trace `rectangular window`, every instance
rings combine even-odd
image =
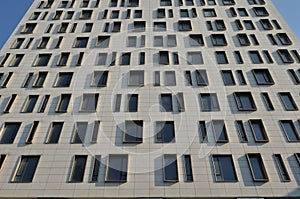
[[[145,31],[146,27],[146,22],[144,21],[134,21],[134,27],[133,31],[137,32],[141,32]]]
[[[33,74],[35,74],[31,72],[27,74],[24,82],[22,86],[22,88],[28,88],[29,85],[33,77]]]
[[[217,182],[237,182],[238,180],[237,175],[235,170],[235,166],[233,160],[232,155],[212,155],[212,160],[214,172],[215,180]]]
[[[32,144],[32,142],[34,138],[36,132],[39,124],[39,121],[34,121],[32,124],[26,139],[26,144]]]
[[[78,183],[83,182],[85,170],[87,158],[87,155],[75,155],[73,162],[72,168],[69,181],[71,183]]]
[[[216,17],[217,15],[214,9],[213,8],[211,9],[203,9],[204,18],[205,17]]]
[[[73,75],[73,73],[71,72],[60,72],[58,75],[58,77],[55,84],[55,87],[68,87],[70,86]]]
[[[256,142],[268,142],[269,140],[267,134],[267,133],[263,124],[262,120],[258,119],[251,119],[250,121],[249,119],[249,124],[254,138]]]
[[[62,52],[58,61],[57,66],[66,66],[69,58],[70,54],[69,52],[63,52],[63,54]]]
[[[275,110],[271,100],[268,94],[269,93],[261,93],[262,100],[265,106],[267,111],[273,111]]]
[[[67,111],[71,97],[71,94],[61,94],[59,101],[57,105],[56,112],[62,113],[67,112]]]
[[[180,20],[182,21],[178,21],[178,30],[181,31],[192,31],[192,25],[190,20]]]
[[[9,122],[5,122],[4,125],[4,126],[1,132],[1,137],[0,144],[13,144],[13,143],[20,128],[21,124],[21,122],[17,122],[13,123]]]
[[[87,37],[77,37],[74,42],[74,43],[73,47],[76,48],[86,48],[88,43],[89,38]]]
[[[215,139],[216,142],[219,143],[225,143],[229,142],[229,139],[228,138],[226,126],[224,120],[212,120],[211,125],[212,125],[212,129]]]
[[[11,47],[13,49],[19,49],[22,45],[25,40],[25,38],[17,38]]]
[[[29,95],[27,99],[27,102],[26,102],[24,107],[23,108],[22,112],[25,113],[32,113],[33,111],[39,96],[37,95]]]
[[[109,72],[107,71],[94,71],[92,80],[91,85],[91,86],[98,87],[106,87],[107,85],[108,76]]]
[[[74,128],[74,130],[72,142],[74,144],[80,144],[84,143],[86,135],[88,124],[88,122],[76,122]]]
[[[200,52],[188,52],[187,55],[187,64],[190,65],[200,65],[204,63],[203,60],[202,53]]]
[[[192,86],[193,84],[192,80],[191,71],[185,71],[184,74],[185,84],[188,86]]]
[[[154,36],[154,47],[163,47],[164,43],[163,45],[163,36]]]
[[[101,155],[96,155],[94,158],[93,164],[93,168],[91,178],[91,182],[98,182],[98,178],[100,173],[101,159]]]
[[[215,52],[217,63],[220,64],[227,64],[229,63],[227,57],[226,52],[224,51],[217,51]]]
[[[246,29],[247,30],[255,30],[255,27],[252,21],[250,20],[244,20],[243,22]]]
[[[90,93],[92,94],[83,94],[82,100],[80,108],[80,111],[91,112],[95,112],[97,109],[99,94],[100,93],[93,94],[95,93]]]
[[[98,56],[97,65],[106,66],[108,54],[106,53],[99,53]]]
[[[114,112],[120,112],[121,104],[122,95],[121,94],[117,94],[115,97],[115,98]]]
[[[0,169],[1,169],[5,160],[7,155],[5,154],[1,154],[0,157]]]
[[[268,69],[253,69],[252,72],[258,85],[273,85],[274,83],[274,81]]]
[[[40,156],[21,156],[19,164],[17,169],[14,175],[12,182],[19,183],[31,183],[33,179],[39,162]]]
[[[153,27],[153,31],[166,31],[167,26],[166,28],[166,22],[154,22]]]
[[[297,111],[298,109],[298,108],[291,94],[291,93],[286,92],[282,92],[280,93],[279,94],[279,95],[285,110],[288,111]]]
[[[239,82],[240,85],[247,85],[247,83],[243,74],[242,70],[237,70],[236,72]]]
[[[48,135],[48,137],[46,143],[49,144],[54,144],[58,143],[61,133],[63,126],[64,123],[62,122],[52,122],[50,131]]]
[[[200,93],[200,101],[201,111],[207,112],[216,111],[220,111],[220,108],[218,100],[217,95],[216,93]]]
[[[106,172],[106,177],[105,181],[108,182],[116,182],[123,183],[127,181],[127,177],[128,161],[128,155],[124,155],[110,154],[108,157],[108,162]]]
[[[244,143],[248,142],[247,134],[245,129],[244,126],[243,121],[239,120],[238,119],[235,123],[238,134],[242,143]]]
[[[251,59],[253,64],[262,64],[263,62],[262,58],[258,51],[249,51],[249,55]]]
[[[165,71],[165,82],[164,80],[165,86],[176,86],[176,78],[175,71]]]
[[[110,40],[110,36],[98,36],[97,39],[96,47],[102,48],[106,48],[109,47]]]
[[[208,141],[207,129],[206,126],[205,121],[199,121],[199,126],[200,138],[200,142],[203,143],[207,143]]]
[[[32,86],[35,87],[43,87],[43,85],[46,79],[48,72],[39,72],[36,80],[35,81],[34,85]]]
[[[183,155],[184,165],[185,178],[185,182],[193,182],[193,173],[192,168],[191,155]]]
[[[156,131],[155,129],[156,137],[156,143],[174,143],[175,141],[175,132],[174,121],[160,121],[156,122]]]
[[[184,93],[181,92],[177,93],[176,98],[178,110],[178,112],[184,112],[185,111],[184,98],[183,94]]]
[[[69,23],[61,23],[61,24],[57,32],[60,33],[66,33]]]
[[[224,34],[212,34],[211,36],[212,44],[215,46],[227,46],[227,42],[226,38]]]
[[[227,86],[235,85],[236,84],[231,70],[222,70],[221,72],[222,74],[224,85]]]
[[[159,64],[162,65],[169,65],[169,52],[167,51],[159,51]]]
[[[128,86],[144,86],[144,71],[129,71],[128,84]]]
[[[24,56],[24,54],[16,54],[15,56],[9,65],[11,67],[18,67],[20,64]]]
[[[234,92],[234,95],[237,106],[239,111],[253,111],[257,110],[254,100],[252,96],[251,92]]]
[[[44,113],[45,110],[49,100],[50,96],[51,95],[45,95],[42,102],[38,112],[40,113]]]
[[[145,63],[145,52],[140,52],[139,55],[139,65],[144,65]]]
[[[97,140],[100,127],[100,122],[101,121],[97,120],[95,121],[94,121],[93,125],[93,129],[91,137],[91,143],[94,144],[92,143],[97,143]]]
[[[287,49],[281,49],[277,50],[277,51],[283,63],[294,63],[294,61],[291,55]]]
[[[160,97],[160,108],[161,112],[172,112],[173,110],[172,95],[173,94],[161,94]]]
[[[138,112],[138,94],[128,94],[127,99],[128,97],[128,104],[127,111],[130,112]]]
[[[170,183],[178,182],[179,180],[178,175],[178,171],[177,158],[175,154],[167,154],[163,155],[163,168],[164,182],[172,182]]]
[[[36,28],[37,24],[35,23],[26,23],[24,27],[21,32],[21,34],[32,34],[33,33],[35,28]]]
[[[131,59],[131,53],[127,52],[126,53],[122,53],[120,60],[120,65],[130,65]]]
[[[287,71],[290,76],[292,79],[295,85],[299,85],[300,83],[300,79],[297,73],[297,72],[292,69],[288,69]]]
[[[39,49],[45,49],[47,46],[50,40],[50,37],[42,37],[42,38],[38,46]]]
[[[167,38],[167,46],[170,47],[176,47],[177,45],[176,35],[168,35]]]
[[[34,64],[34,66],[47,66],[50,60],[51,56],[51,54],[39,54]]]
[[[121,30],[121,22],[113,22],[112,26],[112,30],[110,31],[115,32],[120,32]]]
[[[248,34],[243,34],[245,33],[242,34],[238,34],[237,36],[239,41],[242,47],[243,46],[247,46],[251,45],[250,41],[247,35]]]
[[[93,12],[93,10],[82,10],[80,15],[79,19],[84,20],[91,19]]]
[[[254,182],[265,182],[269,181],[267,173],[264,165],[263,160],[260,154],[253,153],[255,154],[248,154],[246,155],[248,163],[252,176]]]
[[[279,154],[274,154],[274,157],[276,165],[278,169],[278,171],[280,175],[282,182],[290,182],[291,180],[285,165],[281,155]]]
[[[155,71],[154,74],[154,86],[160,86],[160,71]]]
[[[237,64],[243,64],[244,62],[240,52],[238,51],[234,51],[234,56]]]
[[[125,130],[123,140],[124,143],[142,143],[143,141],[143,121],[137,120],[133,120],[135,121],[125,121]]]
[[[208,84],[208,79],[207,75],[206,70],[197,70],[195,71],[196,81],[198,86],[207,86]]]
[[[17,96],[17,94],[12,94],[7,103],[4,109],[3,113],[9,113],[11,108],[12,107]]]
[[[129,36],[127,39],[127,47],[136,47],[137,45],[137,37],[135,36]]]
[[[280,120],[280,124],[284,133],[286,137],[289,142],[296,142],[300,141],[300,137],[298,132],[292,120]]]
[[[191,46],[204,46],[204,42],[203,35],[201,34],[193,34],[189,35],[189,42]]]

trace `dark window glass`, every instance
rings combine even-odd
[[[86,133],[88,125],[88,122],[76,122],[75,126],[74,127],[74,131],[72,143],[76,144],[83,143],[84,143],[85,137],[86,137]]]
[[[201,110],[202,111],[220,111],[220,108],[218,100],[217,95],[216,93],[200,93]]]
[[[280,175],[282,182],[290,182],[291,180],[285,165],[281,155],[279,154],[274,154],[274,157],[276,165],[278,169],[278,172]]]
[[[185,181],[188,182],[192,182],[193,180],[193,174],[192,167],[191,156],[189,155],[184,155],[183,157],[184,161],[184,165],[185,177]]]
[[[250,169],[252,175],[253,181],[258,182],[265,182],[269,181],[266,170],[264,165],[263,160],[260,154],[248,154],[246,155]]]
[[[292,120],[281,120],[280,123],[283,131],[288,141],[291,142],[300,141],[300,137],[298,132]]]
[[[274,83],[273,79],[268,69],[253,69],[252,71],[254,75],[256,81],[258,85],[273,85]]]
[[[100,155],[96,155],[94,158],[93,169],[91,178],[91,182],[97,182],[98,180],[99,173],[100,169],[101,161],[101,157]]]
[[[67,111],[69,104],[71,96],[71,94],[61,94],[60,99],[57,106],[56,111],[57,112],[67,112]]]
[[[239,136],[242,143],[248,142],[248,140],[245,128],[244,127],[243,121],[239,120],[235,122],[237,131]]]
[[[237,177],[233,160],[231,155],[212,155],[213,166],[214,170],[215,180],[217,182],[235,182],[238,180]]]
[[[212,123],[212,128],[216,142],[219,143],[225,143],[229,141],[227,133],[226,126],[224,120],[212,120],[211,125]]]
[[[73,163],[72,170],[70,177],[69,182],[74,183],[76,183],[83,182],[84,174],[86,165],[87,157],[86,155],[75,155]]]
[[[172,121],[166,121],[164,122],[156,122],[156,142],[159,143],[171,143],[175,142],[175,131],[174,122]]]
[[[143,121],[140,121],[136,120],[134,121],[125,121],[125,130],[123,140],[124,143],[142,143],[143,141]]]
[[[161,94],[160,97],[161,97],[160,102],[161,102],[160,107],[161,111],[164,112],[172,112],[173,110],[172,95],[173,94]]]
[[[267,134],[267,133],[263,124],[262,120],[258,119],[251,119],[250,121],[249,119],[249,124],[251,128],[252,133],[256,142],[268,142],[269,140]]]
[[[166,155],[166,153],[163,157],[163,166],[164,182],[178,182],[178,170],[177,159],[176,155],[170,154]]]
[[[53,122],[49,133],[48,138],[46,143],[53,144],[58,143],[61,133],[63,126],[63,122]]]
[[[127,175],[128,159],[128,155],[109,155],[107,169],[106,178],[106,182],[126,182],[127,180]]]
[[[128,97],[128,112],[137,112],[138,110],[138,94],[129,94]]]
[[[21,124],[20,122],[14,123],[5,122],[4,126],[2,130],[0,144],[11,144],[13,143],[18,132],[20,128]]]
[[[234,96],[237,104],[238,109],[241,111],[254,111],[256,110],[256,106],[253,98],[251,92],[234,92]]]
[[[59,72],[58,78],[55,85],[57,87],[68,87],[70,86],[73,75],[73,73],[69,72],[61,72],[60,74]]]
[[[35,106],[39,96],[37,95],[30,95],[29,97],[28,95],[27,103],[26,101],[25,107],[24,107],[22,112],[26,113],[30,113],[34,111],[33,110]]]
[[[231,70],[223,70],[221,71],[224,83],[224,85],[228,86],[233,85],[235,85],[235,81]]]
[[[298,108],[291,94],[287,92],[281,92],[283,93],[279,93],[280,98],[286,111],[297,111],[298,109]]]
[[[31,183],[33,179],[35,172],[39,162],[40,156],[22,156],[17,170],[13,179],[13,182],[18,183]]]

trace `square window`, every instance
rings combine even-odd
[[[125,53],[122,54],[120,59],[121,61],[120,65],[130,65],[131,57],[131,53],[127,53],[129,52]]]
[[[192,30],[192,26],[191,21],[187,20],[189,21],[178,21],[178,30],[181,31],[191,31]]]
[[[67,112],[67,111],[71,97],[71,94],[61,94],[59,101],[57,105],[56,112],[62,113]]]
[[[47,66],[50,60],[51,56],[51,54],[39,54],[34,64],[34,66]]]
[[[282,92],[280,93],[279,94],[280,98],[286,111],[297,111],[298,109],[298,108],[291,94],[287,92]]]
[[[161,94],[160,97],[160,108],[161,112],[172,112],[173,110],[172,94]]]
[[[286,137],[289,142],[296,142],[300,141],[300,137],[298,132],[292,120],[280,120],[280,124],[284,133]]]
[[[211,36],[212,42],[214,46],[227,46],[227,41],[225,37],[225,35],[221,34],[212,34]]]
[[[200,93],[200,99],[201,111],[207,112],[216,111],[220,111],[220,108],[218,100],[217,95],[216,93]]]
[[[22,112],[25,113],[32,113],[33,111],[39,96],[37,95],[29,95],[26,102],[24,107],[23,108]]]
[[[224,51],[216,51],[215,53],[216,59],[218,64],[227,64],[229,63],[227,57],[226,52]]]
[[[103,87],[107,86],[107,83],[109,71],[94,71],[92,80],[91,85],[92,86],[99,87]]]
[[[225,86],[231,86],[236,85],[233,74],[231,70],[222,70],[221,72],[223,80]]]
[[[143,141],[143,121],[137,120],[133,120],[135,121],[125,121],[125,130],[123,140],[124,143],[142,143]]]
[[[263,62],[262,58],[259,52],[257,51],[249,51],[249,55],[251,59],[253,64],[262,64]]]
[[[86,135],[88,124],[88,122],[76,122],[75,126],[74,127],[73,137],[72,142],[74,144],[80,144],[84,143]]]
[[[92,93],[90,94],[83,94],[82,100],[80,108],[80,111],[87,112],[95,112],[97,109],[99,95],[98,93],[96,94]]]
[[[196,81],[198,86],[207,86],[208,84],[208,79],[207,75],[206,70],[197,70],[195,71]]]
[[[144,71],[129,71],[129,75],[128,84],[130,86],[143,86],[144,84]]]
[[[189,42],[191,46],[204,46],[204,44],[203,35],[201,34],[193,34],[189,35]]]
[[[165,86],[176,86],[176,78],[175,71],[165,71]]]
[[[204,63],[203,60],[202,53],[200,52],[188,52],[187,55],[187,61],[188,65],[200,65]]]
[[[76,48],[86,48],[88,43],[89,38],[87,37],[77,37],[74,42],[74,43],[73,47]]]

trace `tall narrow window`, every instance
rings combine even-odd
[[[4,126],[1,132],[1,135],[0,144],[11,144],[13,143],[18,132],[20,128],[21,124],[20,122],[13,123],[11,122],[5,122]]]
[[[246,131],[244,127],[243,121],[239,120],[238,119],[235,123],[238,134],[242,143],[244,143],[248,142],[248,139]]]
[[[205,143],[208,142],[208,137],[207,130],[206,126],[205,121],[199,121],[199,127],[200,137],[200,141],[201,143]]]
[[[40,156],[21,156],[19,164],[12,181],[16,183],[31,183],[33,179],[39,162]]]
[[[268,142],[269,140],[267,134],[267,133],[263,124],[262,120],[258,119],[251,119],[250,121],[249,119],[249,124],[251,128],[252,133],[256,142]]]
[[[12,94],[7,103],[3,111],[5,113],[9,113],[11,108],[12,107],[17,96],[17,94]]]
[[[75,126],[74,127],[74,132],[72,142],[74,144],[79,144],[84,143],[86,135],[88,124],[88,122],[76,122]]]
[[[265,182],[269,181],[266,170],[264,165],[263,160],[260,154],[256,154],[257,153],[253,154],[248,154],[246,155],[250,170],[252,175],[253,181],[258,182]]]
[[[71,183],[76,183],[83,182],[85,170],[87,158],[87,155],[75,155],[73,162],[72,169],[69,181]]]
[[[101,159],[101,155],[97,155],[94,157],[93,168],[91,178],[91,182],[98,182],[99,172],[100,174]]]
[[[35,106],[39,96],[37,95],[29,95],[27,99],[27,101],[22,111],[24,113],[29,113],[33,112]]]
[[[184,155],[183,157],[184,161],[184,165],[185,177],[185,181],[188,182],[192,182],[193,180],[193,173],[192,168],[191,155]]]
[[[47,105],[50,98],[50,95],[45,95],[43,99],[40,107],[38,112],[41,113],[43,113],[45,110]]]
[[[175,71],[165,71],[165,86],[176,86],[176,78]]]
[[[161,94],[160,97],[160,107],[162,112],[172,112],[173,110],[172,95],[173,94]]]
[[[263,62],[262,58],[261,57],[261,56],[258,51],[249,51],[249,55],[251,59],[253,64],[262,64]]]
[[[247,85],[247,83],[243,73],[242,70],[238,70],[237,69],[236,74],[238,78],[239,84],[239,85],[243,86],[241,85]]]
[[[26,140],[26,144],[32,144],[32,142],[34,138],[36,132],[39,124],[39,121],[34,121],[32,124],[27,137]]]
[[[268,93],[261,93],[262,100],[264,103],[265,107],[267,111],[271,111],[275,110],[275,109],[269,96]]]
[[[232,157],[232,155],[212,155],[212,159],[214,172],[215,180],[217,182],[235,182],[239,179],[237,179],[237,175],[235,170],[235,166]]]
[[[54,144],[58,143],[61,133],[63,126],[64,123],[62,122],[54,122],[51,124],[51,128],[49,133],[47,139],[46,143],[49,144]]]
[[[226,126],[224,120],[212,120],[211,125],[212,125],[212,129],[215,139],[217,143],[225,143],[229,142],[229,139],[228,138]]]
[[[93,129],[91,137],[91,143],[96,143],[97,141],[99,131],[100,127],[100,122],[101,121],[98,120],[94,121],[93,125]]]
[[[290,182],[291,180],[285,165],[281,155],[279,154],[274,154],[274,157],[276,165],[278,169],[278,171],[280,175],[282,182]]]
[[[155,130],[156,136],[156,143],[174,143],[175,141],[175,132],[174,121],[158,121],[160,122],[156,122],[156,132]]]
[[[116,182],[123,183],[127,181],[127,177],[128,159],[128,155],[109,154],[108,161],[106,172],[106,177],[105,181],[108,182]]]
[[[295,85],[299,85],[300,83],[300,79],[297,73],[298,72],[296,72],[292,69],[288,69],[287,71],[290,76],[292,79]]]
[[[115,98],[114,112],[120,112],[121,104],[122,95],[121,94],[117,94],[115,97]]]
[[[128,97],[128,106],[127,108],[128,112],[137,112],[138,110],[138,94],[129,94]]]
[[[165,154],[163,157],[163,166],[164,182],[173,182],[171,183],[178,182],[179,180],[178,175],[178,171],[177,158],[175,154]]]
[[[123,140],[124,143],[142,143],[143,141],[143,121],[137,120],[133,120],[135,121],[125,121],[125,130]]]
[[[176,94],[176,98],[178,110],[178,112],[184,112],[185,110],[185,106],[183,93],[181,92],[180,92]]]
[[[28,73],[22,86],[24,88],[28,88],[29,85],[33,77],[33,74],[35,74],[31,72],[29,73]]]

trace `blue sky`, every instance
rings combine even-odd
[[[0,49],[2,47],[10,35],[18,24],[22,17],[30,6],[33,0],[8,0],[1,3],[0,12]],[[300,0],[273,0],[274,3],[288,23],[300,40],[300,27],[299,23],[300,19],[300,14],[299,10],[300,6]]]

